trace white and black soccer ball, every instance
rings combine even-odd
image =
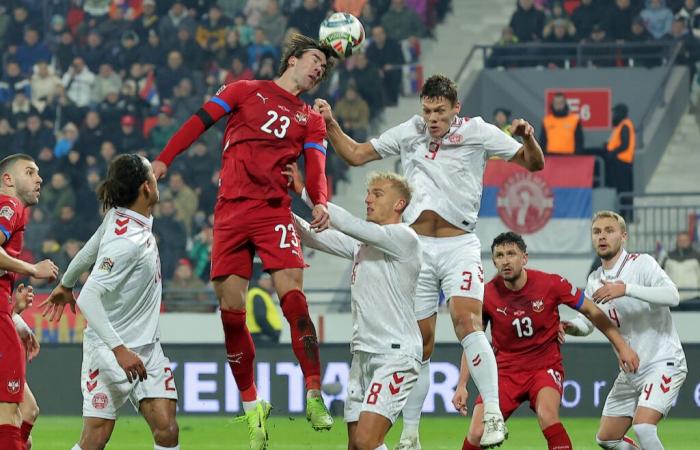
[[[343,12],[339,12],[333,14],[324,20],[321,25],[319,31],[319,41],[328,45],[333,49],[339,58],[345,58],[351,55],[354,51],[360,47],[365,38],[365,31],[360,21],[351,14]]]

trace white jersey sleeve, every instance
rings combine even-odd
[[[96,261],[104,231],[106,227],[106,223],[110,218],[111,210],[105,216],[99,228],[75,256],[68,266],[61,280],[61,284],[68,288],[73,288],[81,275],[89,270],[89,269]]]
[[[513,158],[518,151],[523,145],[494,125],[484,121],[479,116],[470,120],[481,121],[479,129],[481,133],[481,140],[488,156],[491,157],[499,157],[507,161]]]
[[[102,286],[109,292],[114,292],[125,282],[134,269],[140,253],[139,246],[135,243],[128,239],[116,239],[103,242],[98,254],[96,263],[91,273],[91,279]]]
[[[317,233],[311,229],[309,223],[297,215],[294,215],[297,230],[303,244],[309,247],[350,260],[354,259],[354,253],[359,243],[354,239],[336,230],[328,229],[321,232]]]
[[[641,270],[642,284],[626,283],[626,294],[630,296],[652,304],[672,306],[678,305],[679,301],[679,294],[676,286],[667,274],[653,257],[647,254],[640,254],[638,264]]]
[[[381,158],[400,155],[401,154],[402,140],[411,134],[411,129],[415,129],[414,119],[412,118],[407,121],[385,131],[377,138],[370,139],[370,142]]]

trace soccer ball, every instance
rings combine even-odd
[[[332,47],[337,56],[342,59],[352,55],[353,51],[361,45],[365,38],[365,31],[360,21],[355,17],[349,13],[339,12],[333,14],[322,22],[319,32],[319,41]]]

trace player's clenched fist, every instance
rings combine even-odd
[[[332,109],[329,103],[325,100],[316,98],[318,99],[315,99],[313,109],[320,114],[324,119],[327,124],[333,121]]]
[[[31,275],[35,278],[42,279],[48,279],[52,281],[56,279],[58,275],[58,268],[51,259],[46,259],[34,265],[34,273]]]
[[[167,165],[161,161],[157,160],[151,162],[152,169],[156,179],[158,180],[162,178],[167,174],[167,169],[168,171]]]
[[[147,378],[147,373],[143,362],[137,354],[123,345],[121,345],[112,349],[118,363],[126,373],[129,384],[137,380],[142,381]]]
[[[328,210],[326,206],[321,204],[317,204],[312,211],[312,215],[313,221],[309,224],[314,231],[319,232],[324,230],[328,228],[330,224],[330,216]]]
[[[511,131],[514,136],[518,136],[524,139],[528,139],[534,136],[534,127],[523,119],[514,119],[511,125]]]
[[[639,358],[637,354],[629,345],[625,345],[620,351],[618,358],[620,367],[627,373],[636,373],[638,369],[639,365]]]
[[[465,385],[459,383],[455,391],[455,393],[452,399],[452,404],[461,416],[467,416],[468,413],[466,403],[469,395]]]

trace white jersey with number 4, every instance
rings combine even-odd
[[[100,227],[91,240],[99,239],[99,247],[90,278],[107,290],[102,300],[109,320],[126,347],[133,348],[153,343],[159,339],[159,317],[162,293],[159,253],[152,231],[153,220],[128,209],[122,208],[114,208],[107,212]],[[100,344],[101,340],[88,324],[85,334],[85,339]],[[86,246],[92,245],[90,241]]]
[[[431,138],[423,118],[416,115],[407,121],[386,131],[378,138],[370,140],[372,145],[381,158],[400,154],[404,172],[414,190],[414,195],[402,218],[408,223],[413,223],[424,210],[432,210],[453,225],[467,231],[474,231],[481,202],[484,169],[488,159],[495,156],[508,160],[512,159],[522,145],[494,125],[485,122],[481,117],[467,118],[455,117],[448,133],[440,139]]]
[[[640,366],[639,373],[643,373],[650,366],[660,362],[673,363],[675,367],[682,368],[687,367],[683,350],[668,306],[652,304],[630,296],[623,296],[605,304],[598,305],[619,329],[622,336],[640,358]],[[614,267],[606,270],[601,267],[589,275],[585,293],[586,298],[592,298],[594,292],[600,288],[603,280],[612,282],[621,281],[627,284],[649,287],[676,287],[654,258],[647,254],[628,253],[624,249]],[[591,327],[593,326],[586,318],[579,314],[579,318],[585,321]]]

